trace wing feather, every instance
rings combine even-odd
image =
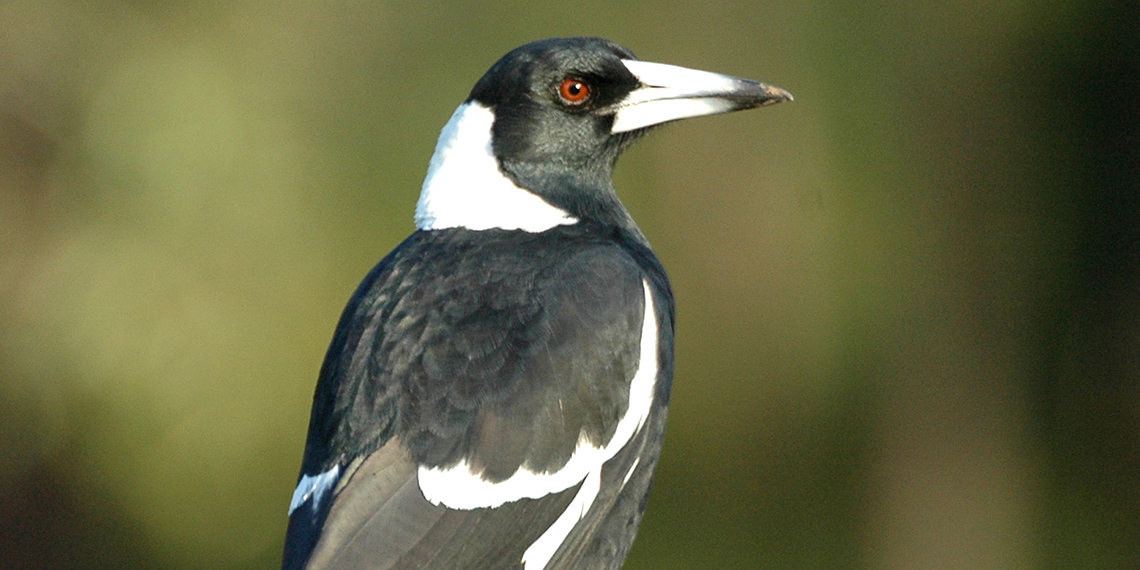
[[[665,295],[660,310],[668,310],[666,358],[671,347],[672,302],[662,274],[648,250],[632,252],[590,228],[567,226],[541,234],[490,231],[473,241],[450,229],[416,233],[376,266],[354,294],[340,321],[318,382],[302,474],[324,473],[336,465],[345,468],[331,498],[313,512],[311,503],[294,511],[287,536],[285,569],[520,569],[523,554],[565,511],[582,483],[541,496],[507,501],[493,508],[449,508],[424,499],[417,470],[469,462],[489,481],[506,480],[521,468],[536,473],[555,472],[568,462],[581,438],[597,447],[610,440],[629,405],[630,383],[637,369],[647,286]],[[605,548],[627,548],[638,521],[656,457],[672,360],[659,380],[655,410],[660,409],[604,467],[599,495],[552,556],[548,568],[571,568],[584,554],[611,559]],[[629,523],[609,530],[613,536],[596,538],[594,531],[618,518]],[[632,503],[619,492],[626,482],[639,487]]]

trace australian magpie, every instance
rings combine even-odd
[[[290,505],[283,569],[525,569],[615,569],[622,565],[641,519],[662,442],[673,371],[674,303],[666,273],[614,190],[610,176],[620,153],[653,126],[677,119],[728,112],[791,100],[787,91],[750,80],[638,60],[627,49],[598,38],[562,38],[534,42],[512,50],[490,68],[442,130],[415,210],[416,231],[370,271],[345,308],[318,378],[299,480]]]

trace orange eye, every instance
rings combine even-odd
[[[591,90],[588,84],[582,81],[575,79],[566,79],[560,84],[559,91],[560,96],[565,103],[572,105],[577,105],[582,103],[590,97]]]

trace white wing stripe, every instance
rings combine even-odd
[[[648,283],[643,280],[645,308],[641,333],[639,366],[631,382],[628,408],[619,422],[609,443],[601,447],[594,447],[584,436],[580,436],[576,449],[566,464],[558,471],[551,473],[538,473],[522,468],[510,477],[500,482],[485,481],[465,460],[450,468],[430,468],[421,466],[418,471],[419,487],[425,498],[432,503],[455,509],[491,508],[524,498],[534,499],[563,491],[583,481],[589,474],[600,471],[604,463],[616,455],[642,425],[650,411],[657,373],[658,331],[652,296]]]
[[[640,456],[635,459],[633,463],[625,475],[622,482],[622,489],[626,485],[636,469],[639,464],[640,460]]]
[[[524,570],[542,570],[573,529],[576,524],[590,509],[600,490],[600,470],[590,471],[586,477],[571,503],[553,524],[533,543],[525,551],[521,560],[524,565]]]
[[[303,475],[293,494],[288,513],[290,515],[311,497],[313,501],[312,511],[317,510],[324,495],[328,493],[338,480],[341,466],[337,465],[322,473],[315,475]]]

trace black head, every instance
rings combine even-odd
[[[654,125],[689,117],[728,112],[792,99],[786,91],[754,81],[674,66],[638,61],[630,51],[605,39],[578,37],[541,40],[513,49],[490,68],[473,89],[465,106],[482,108],[493,113],[490,146],[499,171],[512,182],[573,218],[622,225],[632,224],[612,187],[612,172],[620,152]],[[432,169],[439,167],[452,144],[442,139]],[[421,199],[419,219],[430,220],[429,202]],[[424,183],[434,191],[440,186]]]
[[[634,59],[632,52],[607,40],[596,38],[558,38],[534,42],[512,50],[491,67],[473,89],[470,99],[491,108],[495,114],[492,144],[502,170],[519,185],[539,194],[548,201],[581,219],[608,218],[624,213],[612,188],[611,179],[614,165],[622,150],[639,135],[641,131],[611,134],[614,114],[610,110],[641,83],[621,62]]]

